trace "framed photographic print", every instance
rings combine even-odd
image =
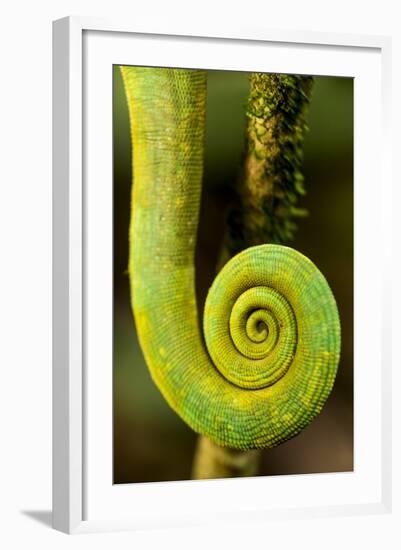
[[[197,524],[210,521],[304,517],[387,512],[390,507],[390,368],[384,305],[389,300],[383,270],[390,254],[384,235],[389,231],[383,197],[392,194],[387,139],[390,41],[386,38],[267,31],[222,31],[218,35],[172,28],[161,31],[85,18],[67,18],[55,22],[53,50],[54,121],[53,216],[54,337],[53,380],[54,451],[53,494],[55,528],[68,532]]]

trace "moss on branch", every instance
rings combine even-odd
[[[244,154],[242,173],[236,188],[236,199],[228,215],[225,260],[249,246],[265,243],[275,243],[284,244],[293,239],[296,228],[296,219],[306,215],[306,211],[297,206],[299,198],[305,194],[304,181],[302,171],[304,134],[307,129],[306,115],[314,78],[308,76],[254,73],[250,77],[250,92],[246,112],[247,120],[246,143]]]
[[[276,74],[252,73],[250,79],[250,91],[246,112],[247,119],[246,142],[241,176],[235,190],[236,198],[227,218],[225,241],[218,267],[222,267],[230,258],[247,247],[264,243],[286,244],[293,239],[296,228],[296,219],[306,215],[306,210],[297,207],[298,199],[305,194],[304,179],[302,172],[304,135],[307,129],[306,116],[314,79],[308,76]],[[194,479],[252,476],[257,475],[261,451],[241,451],[220,447],[204,436],[199,436],[194,461],[192,475]]]

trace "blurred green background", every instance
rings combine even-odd
[[[309,131],[305,143],[304,171],[307,194],[298,205],[309,210],[309,217],[299,220],[299,228],[291,245],[309,257],[326,276],[338,303],[342,327],[342,351],[338,374],[333,390],[320,415],[298,436],[274,449],[263,451],[260,475],[269,475],[348,471],[353,470],[353,79],[316,76],[308,118]],[[114,346],[113,396],[114,410],[114,483],[123,483],[189,479],[197,435],[170,409],[151,379],[138,344],[130,304],[128,274],[128,230],[130,210],[131,164],[130,135],[128,113],[119,67],[114,67],[113,136],[114,158]],[[238,174],[245,131],[245,104],[249,86],[248,73],[220,71],[208,71],[208,82],[204,181],[196,255],[198,305],[201,313],[206,293],[215,275],[216,263],[224,228],[224,212],[232,194],[232,186]]]

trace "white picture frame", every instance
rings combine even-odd
[[[391,40],[387,37],[342,35],[308,32],[221,29],[217,32],[172,27],[149,29],[134,24],[70,16],[54,22],[53,43],[53,495],[53,527],[67,533],[198,524],[213,521],[266,521],[270,518],[386,513],[391,510],[391,368],[389,316],[390,296],[385,273],[390,271],[390,246],[383,236],[391,232],[382,197],[391,198],[391,170],[389,154],[390,84]],[[111,158],[111,72],[107,72],[113,64],[149,65],[274,71],[351,76],[355,77],[355,313],[355,468],[353,473],[191,482],[174,482],[113,486],[111,467],[111,319],[111,224],[110,199],[112,187]],[[373,229],[369,216],[374,205],[378,223]],[[380,261],[370,262],[369,247],[374,247]],[[267,47],[272,54],[268,65],[261,65]],[[94,85],[101,91],[95,99],[90,95]],[[94,340],[104,342],[102,349],[94,350]],[[98,183],[96,195],[90,183],[94,177]],[[251,58],[243,56],[245,48],[253,50]],[[95,157],[103,159],[98,168],[93,161]],[[95,271],[100,274],[95,283],[91,276]],[[98,368],[96,377],[92,377],[94,363]],[[369,353],[361,344],[370,342]],[[96,244],[98,238],[102,243],[101,252]]]

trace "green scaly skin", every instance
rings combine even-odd
[[[299,433],[321,410],[333,386],[340,354],[340,324],[335,300],[325,278],[311,261],[293,249],[275,244],[253,246],[241,252],[227,263],[217,276],[209,291],[204,311],[203,338],[197,313],[195,286],[194,255],[201,191],[206,93],[206,72],[193,70],[121,67],[130,113],[134,163],[129,260],[132,303],[139,340],[153,379],[172,408],[197,432],[205,435],[220,445],[238,449],[251,449],[273,447]]]

